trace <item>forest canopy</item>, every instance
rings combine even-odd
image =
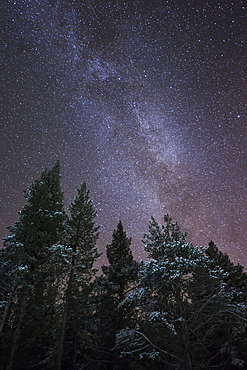
[[[186,234],[182,233],[178,224],[173,222],[169,215],[165,215],[162,226],[152,218],[141,243],[148,256],[147,261],[135,261],[131,249],[131,238],[126,235],[123,224],[120,220],[113,231],[111,243],[106,246],[107,265],[103,265],[100,272],[95,269],[95,263],[100,256],[97,249],[99,228],[95,223],[96,212],[85,183],[81,183],[67,213],[65,212],[60,182],[60,167],[57,161],[53,168],[44,170],[38,179],[33,182],[25,194],[26,203],[19,213],[19,220],[9,228],[9,235],[4,238],[4,247],[0,252],[0,368],[9,370],[40,369],[145,370],[152,366],[156,369],[246,369],[247,359],[247,275],[240,264],[236,265],[211,241],[207,247],[196,246],[186,241]]]

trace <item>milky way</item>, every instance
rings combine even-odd
[[[18,219],[17,213],[24,203],[22,193],[45,167],[51,167],[58,158],[61,163],[62,184],[67,206],[73,198],[80,183],[85,180],[98,213],[97,221],[101,226],[101,235],[98,246],[102,252],[120,218],[131,239],[135,258],[144,257],[141,239],[152,215],[161,223],[163,214],[168,213],[188,232],[188,240],[206,246],[211,239],[235,261],[247,266],[246,200],[247,176],[246,151],[247,125],[247,70],[246,66],[247,8],[245,1],[185,1],[106,1],[52,0],[4,1],[1,5],[4,22],[3,63],[4,67],[2,89],[4,112],[1,128],[1,211],[2,217],[1,236],[7,235],[4,227]]]

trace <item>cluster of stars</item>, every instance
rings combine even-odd
[[[22,193],[45,167],[51,167],[60,158],[66,207],[72,199],[80,183],[85,180],[98,213],[97,221],[101,226],[99,249],[103,252],[120,218],[132,241],[134,255],[138,258],[144,257],[141,239],[152,215],[160,222],[164,213],[169,213],[188,233],[188,239],[198,244],[206,245],[211,239],[236,262],[247,265],[246,234],[246,120],[247,114],[246,69],[246,3],[240,0],[210,1],[203,4],[196,0],[175,2],[162,0],[125,2],[64,0],[20,1],[8,0],[3,4],[4,28],[4,47],[3,100],[5,108],[1,130],[2,171],[1,204],[1,236],[6,234],[4,227],[14,222],[24,202]]]

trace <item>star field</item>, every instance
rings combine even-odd
[[[63,190],[67,206],[72,200],[80,183],[85,180],[98,214],[97,221],[101,226],[101,234],[98,245],[100,251],[105,251],[105,244],[110,242],[113,230],[121,218],[128,236],[132,236],[132,247],[136,258],[144,258],[141,240],[152,215],[160,222],[166,212],[188,232],[188,240],[206,246],[211,239],[236,263],[247,265],[246,201],[247,175],[246,151],[247,123],[247,48],[247,3],[241,0],[207,1],[147,1],[5,0],[1,6],[4,21],[2,55],[3,62],[2,87],[3,117],[1,125],[1,237],[6,235],[5,227],[18,219],[17,213],[24,203],[22,193],[44,168],[53,166],[56,159],[60,159]]]

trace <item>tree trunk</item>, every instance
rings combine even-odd
[[[187,370],[192,370],[192,365],[190,356],[189,345],[190,344],[188,334],[188,329],[186,323],[184,323],[182,327],[183,327],[182,339],[183,341],[184,358],[186,369]]]
[[[11,289],[13,290],[11,290],[8,302],[4,310],[4,312],[1,324],[0,325],[0,335],[2,334],[5,322],[6,321],[10,306],[14,290],[14,288]]]
[[[65,305],[63,314],[61,332],[58,350],[57,361],[57,370],[60,370],[62,365],[63,350],[64,346],[65,337],[67,322],[68,317],[69,301],[71,295],[71,291],[73,278],[74,272],[75,257],[73,254],[72,265],[69,277],[68,285],[65,297]]]
[[[14,370],[13,364],[14,366],[14,360],[17,349],[21,331],[21,327],[23,322],[26,310],[27,303],[28,297],[28,292],[26,289],[23,295],[23,299],[21,305],[21,311],[17,326],[14,332],[14,334],[13,343],[11,349],[11,354],[9,363],[6,369],[7,370]]]

